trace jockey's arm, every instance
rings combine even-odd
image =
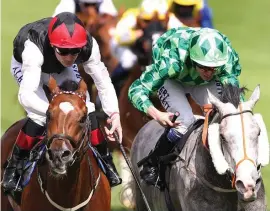
[[[164,83],[166,79],[172,78],[179,74],[183,67],[179,59],[173,58],[169,59],[167,58],[161,57],[161,59],[153,64],[147,67],[145,71],[144,71],[139,79],[138,79],[130,86],[128,94],[129,100],[131,101],[135,108],[149,115],[155,119],[156,115],[158,114],[159,110],[155,108],[149,98],[150,94],[158,90]],[[161,68],[161,65],[165,65],[163,64],[167,64],[168,68]]]
[[[95,39],[93,38],[92,37],[93,41],[92,53],[88,61],[86,61],[83,65],[85,72],[91,76],[94,81],[95,84],[98,91],[102,106],[103,109],[105,113],[109,116],[116,112],[119,112],[118,102],[116,94],[108,72],[107,69],[104,64],[101,60],[101,57],[99,47]]]
[[[40,86],[41,72],[41,67],[43,63],[44,59],[42,54],[38,47],[32,42],[28,39],[25,43],[25,47],[23,52],[22,55],[22,65],[23,79],[20,86],[18,95],[18,99],[20,103],[23,107],[28,108],[37,114],[45,116],[47,110],[49,105],[46,101],[42,100],[38,95],[37,91],[39,86]]]
[[[60,13],[64,12],[68,12],[75,13],[75,1],[73,0],[61,0],[59,4],[57,6],[52,16],[54,17],[55,16],[59,14]]]

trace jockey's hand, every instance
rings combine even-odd
[[[111,127],[110,129],[107,127],[105,127],[105,130],[108,140],[113,141],[115,141],[114,134],[115,131],[118,135],[120,143],[122,143],[122,129],[120,120],[120,116],[119,113],[116,113],[114,114],[109,118],[108,117],[107,123],[112,126]]]
[[[147,113],[149,115],[158,122],[161,126],[166,127],[168,126],[172,127],[176,127],[181,124],[180,123],[179,121],[175,121],[174,124],[171,120],[174,115],[173,113],[169,112],[162,112],[157,109],[152,105],[148,108]]]
[[[156,120],[161,126],[165,127],[169,126],[170,127],[176,127],[181,124],[180,123],[179,121],[175,121],[174,124],[171,120],[174,115],[174,113],[168,112],[160,112],[157,117]]]

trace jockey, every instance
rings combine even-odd
[[[109,121],[112,126],[110,130],[105,128],[108,139],[113,141],[112,135],[113,131],[117,131],[121,140],[122,134],[117,97],[109,76],[107,69],[101,61],[99,47],[95,39],[85,30],[81,21],[74,14],[67,12],[58,14],[55,18],[45,18],[28,24],[21,28],[14,40],[13,55],[11,61],[11,72],[19,86],[18,100],[27,113],[28,118],[18,135],[12,154],[4,173],[2,184],[4,191],[13,191],[18,181],[17,168],[21,168],[28,157],[30,151],[37,142],[41,140],[44,134],[46,125],[46,113],[49,103],[45,93],[43,89],[43,85],[47,85],[49,77],[51,74],[59,84],[66,80],[80,81],[81,79],[78,69],[78,64],[83,64],[85,72],[92,77],[99,93],[104,112],[110,117]],[[110,154],[107,149],[106,142],[98,126],[94,112],[95,108],[88,94],[87,99],[88,116],[92,123],[91,140],[91,144],[96,147],[102,157],[107,163],[110,171],[106,171],[107,177],[112,187],[122,182],[117,173]],[[23,190],[20,187],[16,190]]]
[[[119,76],[123,75],[135,65],[137,61],[137,56],[132,52],[131,47],[135,42],[139,38],[143,36],[143,29],[147,28],[148,25],[157,13],[159,21],[166,23],[168,29],[183,26],[183,25],[173,14],[168,12],[168,4],[166,0],[143,0],[138,8],[130,8],[124,13],[119,21],[113,34],[113,37],[111,41],[111,47],[113,54],[118,58],[119,64],[117,68],[113,72],[112,76],[111,76],[113,80]]]
[[[153,64],[146,67],[146,71],[142,73],[141,77],[134,82],[129,89],[128,95],[130,100],[136,108],[150,116],[160,124],[165,127],[172,127],[167,134],[163,134],[158,141],[154,151],[150,153],[149,159],[144,165],[140,174],[145,183],[153,185],[158,184],[162,184],[162,181],[158,181],[158,158],[169,153],[175,145],[175,143],[179,142],[189,127],[195,120],[192,110],[184,94],[189,93],[199,105],[209,104],[207,89],[211,91],[217,98],[221,93],[223,84],[227,83],[239,86],[239,82],[237,78],[241,72],[241,68],[238,55],[232,47],[230,42],[227,37],[216,30],[207,28],[187,28],[179,27],[168,31],[159,38],[153,48]],[[166,112],[162,112],[155,108],[149,99],[149,95],[157,90],[159,98]],[[174,124],[170,119],[176,111],[180,111],[180,115]]]
[[[192,19],[196,20],[198,26],[203,27],[213,28],[212,17],[212,11],[210,7],[208,5],[207,0],[169,0],[170,7],[170,11],[174,13],[179,20],[185,24],[185,25],[194,27],[196,25],[192,25],[195,24],[189,21]]]
[[[53,17],[60,13],[64,12],[79,13],[83,11],[86,6],[91,5],[96,5],[98,9],[100,15],[107,15],[112,17],[116,17],[118,14],[117,10],[115,6],[112,1],[113,0],[61,0],[59,4],[57,6],[54,12]]]

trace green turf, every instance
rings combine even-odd
[[[214,19],[216,28],[228,36],[240,57],[243,70],[240,78],[242,85],[247,85],[249,89],[254,89],[257,83],[261,85],[261,98],[256,107],[256,111],[262,113],[269,130],[270,126],[270,117],[267,109],[270,97],[270,92],[268,92],[268,80],[270,80],[270,59],[269,55],[270,41],[270,31],[269,26],[270,14],[269,10],[270,6],[270,0],[264,0],[257,1],[251,0],[233,0],[221,1],[209,0],[209,4],[213,7]],[[20,27],[29,22],[51,15],[58,2],[57,0],[43,1],[39,0],[35,1],[31,0],[25,0],[21,1],[17,0],[2,1],[2,27],[1,42],[2,46],[1,63],[1,122],[2,133],[6,129],[15,121],[23,116],[23,111],[17,101],[17,94],[18,88],[10,73],[10,60],[12,53],[12,42]],[[112,210],[116,211],[125,210],[120,206],[119,199],[119,188],[113,188]],[[263,172],[264,179],[268,196],[267,195],[268,205],[270,202],[270,167],[266,167]],[[115,0],[117,6],[123,6],[127,8],[132,6],[136,6],[139,1],[131,0]]]

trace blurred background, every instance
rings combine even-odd
[[[270,0],[262,0],[258,1],[250,0],[233,0],[221,1],[209,0],[208,3],[212,10],[214,27],[227,35],[240,57],[240,62],[242,66],[242,73],[240,79],[241,85],[244,85],[252,91],[258,83],[261,85],[261,97],[255,108],[255,112],[259,112],[263,115],[268,131],[268,136],[270,136],[270,119],[268,103],[270,103],[270,87],[269,83],[270,79],[270,55],[269,51],[270,47],[270,11],[269,13],[270,4]],[[10,74],[10,61],[12,53],[12,48],[13,40],[19,29],[27,23],[52,15],[60,0],[8,0],[2,1],[2,28],[1,39],[2,43],[1,54],[1,134],[15,121],[23,117],[24,113],[17,100],[17,95],[18,87],[15,81]],[[112,210],[114,211],[127,210],[120,204],[119,195],[121,187],[117,187],[113,189]],[[118,9],[122,7],[126,9],[139,6],[139,0],[113,0]],[[266,188],[268,204],[270,203],[270,167],[263,168],[263,176]]]

